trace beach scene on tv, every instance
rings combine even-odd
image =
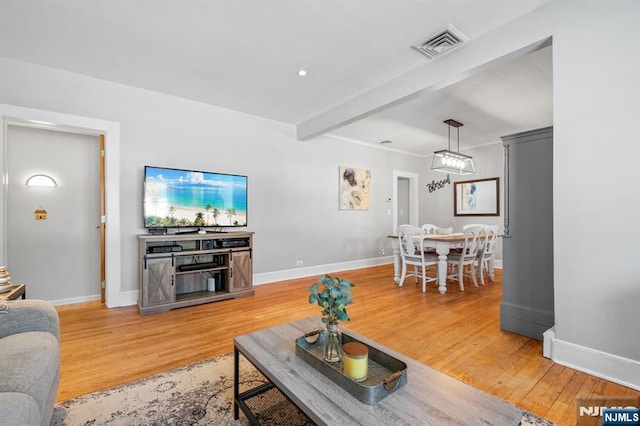
[[[144,199],[144,214],[146,227],[202,227],[247,226],[247,177],[243,176],[160,168],[146,167],[145,172]]]

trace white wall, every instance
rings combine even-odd
[[[637,100],[640,89],[640,28],[636,23],[640,14],[640,2],[633,0],[601,1],[557,0],[538,10],[485,35],[483,41],[486,45],[510,47],[525,46],[548,37],[553,37],[554,171],[554,244],[555,334],[545,343],[554,361],[640,390],[640,344],[637,327],[640,322],[640,251],[636,243],[640,238],[640,228],[635,226],[640,200],[640,192],[635,191],[640,150],[640,104]]]
[[[640,104],[637,99],[640,91],[640,27],[636,24],[640,13],[640,2],[633,0],[602,1],[556,0],[535,11],[484,35],[456,53],[456,60],[452,59],[450,79],[460,75],[461,69],[471,70],[517,50],[552,37],[553,46],[554,164],[554,245],[555,333],[545,344],[554,361],[640,390],[640,341],[636,327],[640,322],[640,252],[637,243],[640,239],[640,228],[635,226],[640,205],[640,192],[635,190],[640,152]]]
[[[450,174],[451,183],[430,193],[427,184],[436,181],[436,182],[446,179],[447,175],[441,172],[430,170],[432,157],[428,157],[423,164],[423,170],[420,177],[421,182],[420,191],[420,223],[432,223],[442,227],[453,227],[455,232],[461,232],[463,226],[467,224],[476,223],[491,225],[498,225],[501,233],[504,225],[503,214],[504,210],[503,203],[503,176],[504,172],[503,149],[501,141],[491,141],[487,145],[473,149],[464,149],[460,152],[473,156],[476,174],[463,176]],[[496,178],[500,178],[499,192],[500,216],[454,216],[454,186],[455,182],[488,178]],[[496,262],[499,267],[502,261],[502,241],[498,240],[496,247]]]
[[[254,273],[258,282],[287,277],[315,274],[326,265],[337,268],[388,262],[390,258],[378,259],[383,247],[390,253],[391,245],[386,236],[392,226],[386,198],[391,196],[393,170],[418,171],[421,166],[420,159],[392,152],[323,138],[301,143],[295,139],[293,126],[174,97],[65,72],[1,58],[0,103],[10,104],[102,119],[121,123],[121,245],[120,258],[123,292],[137,290],[137,234],[145,232],[142,220],[142,188],[144,164],[249,175],[249,230],[255,231]],[[369,169],[372,173],[372,196],[370,211],[346,211],[338,209],[338,166],[349,166]],[[303,268],[296,267],[296,260],[304,260]]]
[[[640,2],[629,0],[609,1],[561,1],[554,9],[553,69],[554,74],[554,224],[556,335],[558,345],[554,350],[554,358],[570,365],[575,365],[640,389],[640,341],[638,334],[640,295],[640,228],[635,226],[640,206],[640,191],[636,191],[640,153],[640,54],[640,25]]]

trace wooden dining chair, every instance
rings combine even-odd
[[[438,264],[438,256],[429,253],[424,245],[425,230],[420,227],[409,225],[399,225],[397,234],[399,239],[399,248],[401,260],[401,274],[398,286],[402,286],[406,277],[411,276],[415,277],[416,285],[419,277],[422,279],[422,292],[426,292],[426,286],[427,282],[437,281],[437,277],[428,277],[427,270],[429,266]],[[409,266],[413,266],[413,273],[408,273]]]
[[[483,237],[481,246],[478,253],[477,262],[481,285],[484,285],[483,271],[486,269],[491,281],[495,281],[493,265],[495,254],[495,249],[498,236],[499,226],[495,225],[485,226],[482,230]]]
[[[478,285],[475,272],[475,267],[477,260],[478,253],[482,243],[481,233],[483,228],[480,226],[473,226],[467,228],[464,232],[464,240],[462,248],[459,252],[450,252],[447,258],[447,263],[455,267],[455,273],[447,276],[447,279],[458,279],[460,290],[464,292],[464,278],[465,274],[464,270],[466,265],[470,271],[467,275],[471,277],[475,287],[479,286]]]

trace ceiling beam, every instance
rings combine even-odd
[[[551,45],[551,32],[550,25],[539,24],[542,13],[538,13],[533,19],[524,19],[531,31],[522,29],[519,22],[521,18],[471,41],[452,52],[420,66],[373,89],[305,121],[296,126],[297,139],[303,141],[307,140],[356,121],[401,102],[418,94],[433,92],[500,64],[508,62],[545,47]]]

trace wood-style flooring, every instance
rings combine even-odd
[[[351,320],[343,325],[440,371],[559,424],[574,425],[577,419],[576,398],[598,396],[640,396],[639,392],[554,363],[542,356],[542,342],[499,330],[499,306],[501,299],[501,271],[497,270],[496,281],[477,288],[466,282],[465,292],[460,292],[456,282],[451,282],[445,295],[439,294],[435,285],[430,284],[426,294],[409,278],[401,288],[394,284],[392,264],[333,274],[354,282],[353,303],[348,310]],[[308,304],[308,288],[316,276],[255,286],[255,296],[201,305],[140,317],[137,306],[109,309],[96,302],[58,307],[61,324],[61,380],[57,400],[61,401],[233,351],[232,337],[293,320],[320,314],[319,306]]]

